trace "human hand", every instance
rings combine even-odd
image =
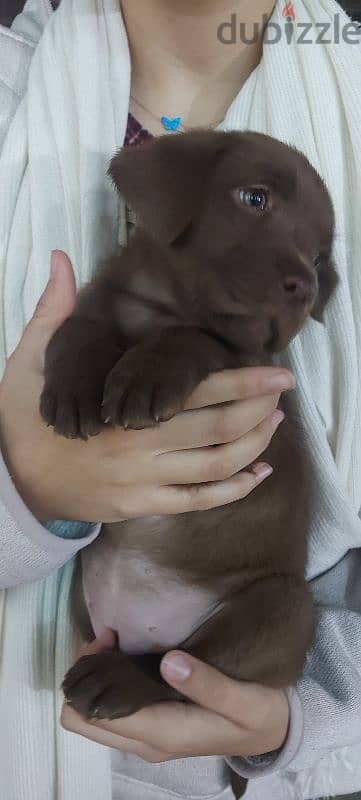
[[[217,670],[181,651],[171,651],[164,656],[161,663],[161,672],[165,680],[192,701],[192,703],[165,702],[147,707],[128,717],[114,720],[86,721],[72,708],[64,702],[61,715],[61,723],[64,728],[106,746],[137,755],[146,761],[154,763],[188,757],[220,755],[229,756],[250,756],[271,752],[281,747],[287,736],[289,721],[289,707],[285,692],[253,683],[238,682],[225,676]],[[114,648],[116,636],[108,629],[102,636],[83,649],[77,658]],[[188,677],[182,677],[180,669],[188,665],[191,671]]]
[[[153,429],[138,431],[109,428],[87,441],[66,439],[57,435],[43,421],[39,412],[39,400],[43,385],[44,354],[48,343],[54,332],[72,312],[75,304],[75,281],[70,259],[61,251],[55,251],[52,260],[52,277],[18,346],[9,360],[0,387],[0,438],[2,452],[13,480],[25,503],[39,520],[70,519],[110,523],[133,517],[160,514],[173,514],[221,506],[246,496],[266,477],[263,464],[254,463],[267,447],[282,417],[278,411],[276,421],[271,420],[282,390],[295,387],[294,377],[288,371],[278,368],[251,368],[227,371],[213,375],[199,385],[188,401],[186,411]]]

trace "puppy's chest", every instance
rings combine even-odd
[[[159,566],[148,556],[132,549],[113,548],[107,539],[100,539],[82,553],[83,588],[85,600],[95,634],[99,636],[106,626],[117,632],[120,649],[129,653],[160,652],[176,646],[183,641],[213,613],[219,603],[221,588],[205,589],[188,585],[176,571]]]

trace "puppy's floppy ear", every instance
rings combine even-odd
[[[322,323],[323,319],[324,310],[339,282],[338,276],[334,266],[332,260],[321,263],[318,273],[319,289],[316,301],[311,313],[312,318]]]
[[[189,133],[163,136],[153,139],[135,147],[129,146],[122,149],[113,157],[108,172],[118,190],[135,213],[139,224],[159,242],[165,245],[172,244],[184,232],[200,213],[212,167],[229,143],[223,132],[197,131]]]

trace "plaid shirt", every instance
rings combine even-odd
[[[144,128],[140,124],[130,112],[128,115],[128,121],[127,128],[124,145],[127,146],[136,146],[148,140],[153,138],[151,134]]]
[[[128,121],[126,134],[124,142],[124,146],[137,146],[154,137],[144,128],[140,124],[130,112],[128,115]],[[130,235],[134,230],[136,222],[136,215],[128,205],[126,209],[128,235]]]

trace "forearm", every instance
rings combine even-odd
[[[65,539],[55,535],[40,524],[25,505],[17,491],[11,479],[3,459],[0,453],[0,589],[3,589],[41,579],[62,566],[80,550],[96,538],[100,529],[99,525],[90,526],[88,534],[75,539]]]

